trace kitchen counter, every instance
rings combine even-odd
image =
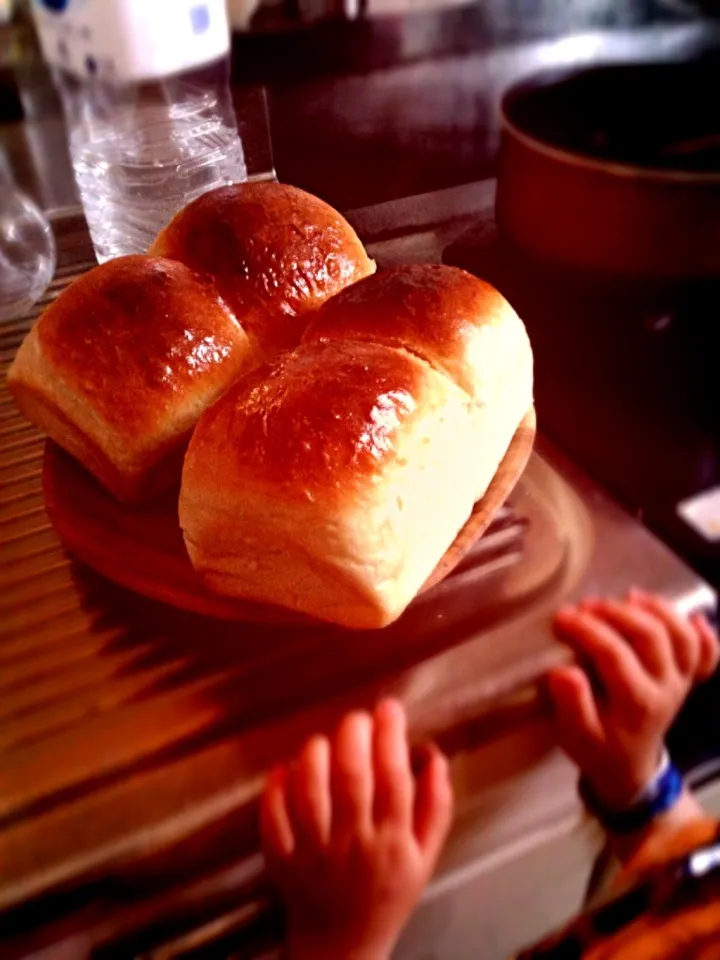
[[[116,956],[135,955],[163,938],[225,911],[245,935],[255,922],[271,926],[254,821],[256,796],[268,767],[287,757],[310,732],[330,728],[347,708],[369,706],[382,694],[393,693],[406,704],[414,739],[434,737],[454,759],[462,835],[447,848],[446,869],[454,869],[468,849],[487,851],[489,840],[477,816],[476,795],[500,780],[512,810],[517,783],[552,783],[554,802],[541,812],[527,799],[522,823],[493,816],[489,834],[506,842],[540,820],[552,828],[581,819],[571,765],[554,751],[539,680],[548,668],[569,655],[551,636],[551,612],[559,603],[588,594],[619,593],[643,566],[645,583],[687,612],[712,607],[714,592],[641,526],[621,511],[543,437],[510,503],[510,517],[479,542],[474,559],[413,605],[395,625],[383,631],[350,633],[325,626],[286,628],[216,622],[154,603],[114,586],[65,556],[44,512],[42,489],[43,439],[16,411],[3,383],[0,392],[0,717],[0,940],[3,957],[12,960],[53,944],[68,958],[85,958],[91,948]],[[351,218],[379,264],[439,259],[448,243],[486,210],[492,195],[485,183],[354,211]],[[56,218],[61,263],[49,298],[89,263],[89,242],[81,220]],[[0,360],[6,368],[31,318],[0,326]],[[486,745],[493,757],[471,773],[464,758]]]

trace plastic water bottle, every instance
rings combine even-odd
[[[75,177],[97,257],[101,262],[120,255],[145,252],[157,234],[183,205],[211,188],[247,179],[243,149],[236,123],[229,88],[229,33],[225,0],[31,0],[44,56],[51,66],[62,97]]]

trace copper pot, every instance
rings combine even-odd
[[[535,258],[577,270],[638,279],[683,280],[720,275],[720,79],[720,59],[708,58],[686,63],[602,67],[532,78],[511,89],[504,97],[496,215],[500,233]]]

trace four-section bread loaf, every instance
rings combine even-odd
[[[127,256],[101,265],[71,284],[44,313],[25,340],[9,372],[9,385],[23,412],[80,461],[119,499],[134,503],[166,491],[180,480],[179,518],[191,563],[211,588],[219,593],[283,606],[350,627],[382,627],[399,616],[435,568],[491,482],[519,424],[532,405],[532,352],[523,323],[495,288],[460,270],[435,264],[400,267],[377,273],[350,225],[325,203],[292,187],[269,183],[235,185],[205,194],[178,214],[158,237],[149,256]]]

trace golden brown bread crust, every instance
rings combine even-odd
[[[493,453],[477,441],[473,402],[460,388],[414,355],[375,344],[351,342],[306,345],[238,381],[200,420],[189,445],[182,476],[178,513],[189,558],[209,586],[218,592],[284,606],[351,627],[382,627],[400,615],[447,549],[471,511],[480,473],[494,472]]]
[[[172,479],[159,463],[171,455],[174,459],[203,410],[253,361],[248,338],[211,283],[181,263],[133,255],[105,263],[74,281],[44,313],[23,342],[8,377],[9,387],[25,415],[77,458],[122,500],[138,500]]]
[[[373,272],[374,266],[353,229],[338,212],[321,200],[297,188],[275,182],[234,184],[203,194],[176,215],[151,246],[149,253],[175,259],[213,277],[219,290],[249,334],[268,356],[298,343],[305,325],[298,318],[350,284]]]
[[[45,312],[36,327],[40,349],[57,376],[71,377],[77,389],[109,425],[128,435],[153,428],[175,398],[184,395],[202,380],[206,389],[210,379],[226,381],[222,368],[235,347],[243,338],[235,318],[208,282],[177,261],[129,256],[103,264],[76,280]]]
[[[214,485],[210,472],[224,484],[229,476],[231,485],[243,484],[243,477],[256,486],[269,485],[285,502],[311,502],[320,496],[326,504],[351,498],[355,489],[377,470],[380,462],[393,456],[394,438],[415,416],[417,394],[425,388],[420,384],[423,368],[408,355],[370,344],[335,343],[306,345],[243,377],[201,419],[190,443],[183,473],[183,485]]]
[[[116,467],[100,446],[56,405],[46,399],[41,390],[29,385],[15,391],[15,398],[22,412],[46,433],[51,437],[62,438],[62,446],[86,467],[107,488],[116,492],[118,499],[133,499],[133,495],[138,479],[123,473]]]
[[[349,627],[382,627],[400,615],[440,560],[492,479],[516,429],[532,402],[532,353],[522,321],[496,291],[469,275],[451,268],[410,267],[365,279],[339,293],[316,313],[299,348],[240,380],[199,422],[189,446],[183,470],[178,513],[191,562],[213,590],[268,603],[276,603]]]
[[[477,393],[474,377],[463,369],[472,348],[472,342],[482,328],[499,327],[515,315],[503,296],[491,285],[458,268],[437,264],[417,264],[386,269],[343,290],[321,307],[308,325],[303,337],[303,343],[345,340],[368,341],[406,350],[420,357],[448,375],[471,394]]]

